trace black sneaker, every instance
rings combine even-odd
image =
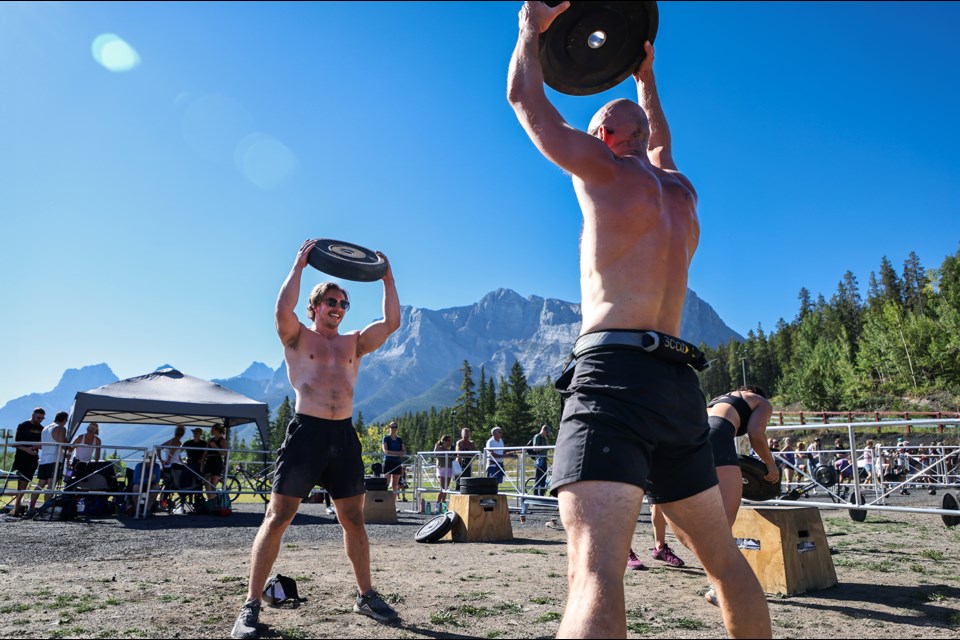
[[[396,611],[383,601],[379,594],[376,591],[372,590],[364,595],[358,594],[354,607],[354,612],[368,616],[380,622],[391,622],[395,620],[399,617]]]
[[[250,602],[245,602],[241,609],[231,633],[231,638],[244,639],[255,639],[259,637],[259,615],[261,607],[260,599]]]

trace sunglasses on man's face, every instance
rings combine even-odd
[[[351,307],[349,301],[345,300],[338,300],[332,297],[322,299],[322,301],[329,307],[334,308],[338,306],[343,310],[347,310]]]

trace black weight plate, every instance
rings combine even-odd
[[[942,500],[942,509],[947,510],[960,510],[957,499],[951,493],[944,493]],[[941,515],[942,519],[945,525],[949,527],[957,526],[960,522],[960,515],[954,516]]]
[[[430,520],[419,529],[415,535],[415,541],[423,543],[431,543],[439,540],[450,531],[459,515],[451,511],[435,517]]]
[[[558,16],[547,31],[541,34],[539,44],[541,63],[545,83],[557,91],[571,95],[589,95],[602,92],[620,83],[637,69],[645,56],[644,42],[648,40],[653,44],[658,30],[659,16],[656,1],[572,1],[568,9]],[[547,5],[556,6],[560,1],[548,0]]]
[[[460,493],[463,495],[498,495],[498,487],[478,486],[480,487],[461,487]]]
[[[497,479],[493,477],[476,476],[472,477],[460,478],[461,487],[468,488],[493,487],[494,488],[498,487]]]
[[[867,517],[867,510],[863,509],[850,509],[848,512],[851,519],[857,522],[864,522]],[[863,499],[861,498],[858,504],[863,504]]]
[[[388,485],[387,478],[365,478],[365,486],[366,490],[371,491],[382,491],[386,490]]]
[[[814,471],[813,475],[816,482],[825,487],[832,487],[838,482],[838,475],[836,469],[831,465],[819,465]]]
[[[743,483],[743,498],[754,501],[760,501],[772,499],[778,497],[780,493],[780,482],[772,483],[763,479],[767,472],[765,463],[750,456],[740,455],[739,460]]]
[[[336,277],[354,281],[369,282],[382,279],[386,271],[386,262],[373,251],[358,245],[342,241],[321,238],[316,240],[316,244],[308,256],[308,263],[320,271]]]

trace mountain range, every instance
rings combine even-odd
[[[403,413],[450,405],[458,398],[464,360],[470,363],[477,381],[482,367],[487,378],[506,378],[515,359],[521,364],[531,386],[557,377],[581,328],[580,304],[532,296],[525,298],[510,289],[497,289],[472,305],[436,310],[402,307],[401,326],[380,349],[364,358],[355,386],[355,413],[362,412],[365,423],[380,422]],[[70,410],[75,394],[119,380],[106,363],[79,368],[66,370],[54,390],[34,393],[10,400],[0,410],[0,428],[14,429],[19,422],[27,419],[35,406],[45,406],[49,415],[58,410]],[[212,381],[275,408],[287,397],[294,398],[284,362],[275,370],[263,363],[255,362],[239,375]],[[680,336],[691,343],[712,346],[744,338],[728,327],[709,305],[688,288],[684,304]]]

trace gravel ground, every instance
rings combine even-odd
[[[239,505],[231,516],[161,515],[143,520],[108,518],[70,522],[0,521],[0,599],[0,637],[146,637],[151,638],[226,637],[244,595],[250,547],[264,513],[261,504]],[[533,512],[524,525],[512,514],[514,539],[505,542],[416,544],[412,536],[430,517],[402,512],[396,525],[369,525],[375,586],[402,614],[402,623],[388,627],[352,613],[352,572],[342,550],[341,529],[321,505],[304,504],[287,533],[274,571],[294,577],[307,602],[296,608],[266,609],[264,637],[421,638],[555,637],[566,596],[565,532],[543,526],[553,512]],[[815,638],[957,638],[960,633],[960,530],[946,528],[937,516],[902,513],[871,514],[865,523],[855,523],[842,511],[822,511],[822,515],[839,581],[835,587],[797,596],[768,596],[776,637]],[[702,600],[707,580],[695,558],[682,547],[675,550],[688,564],[677,570],[644,558],[650,569],[625,574],[630,637],[723,637],[718,611]],[[633,540],[638,551],[650,548],[649,518],[644,513]]]

